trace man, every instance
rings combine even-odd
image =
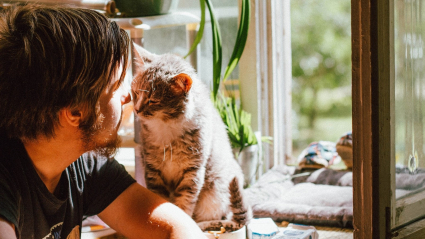
[[[182,211],[136,183],[116,161],[110,159],[119,143],[117,132],[121,118],[122,106],[130,101],[130,96],[121,85],[126,71],[129,42],[127,34],[114,23],[95,11],[84,9],[28,5],[8,7],[0,12],[0,92],[1,98],[0,108],[0,239],[26,238],[80,238],[82,217],[96,214],[111,227],[129,238],[149,238],[153,239],[168,238],[204,238],[203,234],[191,218]]]

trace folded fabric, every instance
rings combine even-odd
[[[352,227],[353,210],[352,207],[352,187],[346,187],[327,185],[320,185],[306,182],[294,185],[290,177],[295,170],[295,167],[280,165],[265,173],[252,187],[245,189],[245,194],[248,201],[252,206],[254,217],[270,217],[276,221],[286,221],[310,225],[334,226],[339,227]]]
[[[341,171],[323,168],[313,172],[306,180],[306,182],[308,182],[316,184],[333,185],[338,186],[352,186],[352,172],[350,171]]]
[[[325,168],[316,170],[306,177],[296,177],[298,169],[294,166],[278,165],[261,176],[257,182],[248,188],[244,192],[248,202],[252,205],[254,217],[270,217],[276,221],[285,221],[310,225],[345,227],[352,227],[353,213],[353,194],[352,181],[353,173],[350,171],[341,171]],[[417,169],[418,174],[409,174],[407,168],[396,168],[396,189],[395,191],[396,199],[410,194],[425,186],[425,170],[421,169]]]
[[[316,142],[313,142],[305,149],[301,152],[298,158],[298,164],[300,168],[318,168],[327,167],[331,165],[339,163],[341,159],[336,150],[336,144],[332,142],[326,141],[320,141]]]

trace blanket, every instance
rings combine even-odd
[[[294,223],[323,226],[342,227],[353,228],[353,206],[352,171],[338,171],[324,168],[312,171],[310,175],[296,177],[301,172],[292,166],[281,165],[270,170],[266,173],[253,185],[245,190],[245,194],[250,204],[252,205],[254,217],[270,217],[276,221],[288,221]],[[425,187],[425,172],[419,172],[413,175],[403,170],[397,169],[396,180],[396,198],[401,198]]]

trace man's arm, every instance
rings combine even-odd
[[[98,216],[112,228],[131,239],[149,238],[168,239],[197,239],[206,238],[195,222],[189,216],[176,206],[170,203],[135,182],[130,186],[119,196],[104,210]]]
[[[4,219],[0,216],[0,239],[16,239],[16,236],[14,226],[13,224]]]

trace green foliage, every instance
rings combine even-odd
[[[235,43],[231,57],[225,71],[224,77],[221,79],[222,54],[222,46],[221,33],[217,19],[215,18],[214,9],[210,0],[200,0],[201,10],[201,16],[200,29],[193,45],[192,45],[188,55],[194,50],[199,43],[202,37],[205,21],[205,4],[207,5],[210,15],[212,31],[213,53],[213,88],[212,97],[215,105],[220,114],[222,119],[226,126],[228,135],[233,148],[243,149],[248,146],[258,144],[257,139],[251,127],[251,115],[239,107],[235,99],[230,97],[218,97],[221,82],[225,81],[235,68],[237,65],[244,50],[248,35],[251,11],[250,0],[242,0],[240,20],[239,26]],[[266,142],[270,138],[265,138]]]
[[[221,80],[221,76],[222,56],[222,47],[220,30],[219,25],[215,17],[215,15],[211,0],[204,0],[207,5],[210,13],[213,42],[213,97],[214,101],[216,99]]]
[[[293,80],[292,97],[292,107],[297,114],[299,131],[298,137],[306,137],[307,144],[312,140],[322,140],[306,136],[306,132],[318,131],[316,124],[319,118],[332,116],[344,118],[351,116],[351,102],[350,91],[344,91],[345,95],[337,95],[338,89],[348,89],[351,85],[351,9],[350,0],[323,0],[319,1],[311,0],[292,0],[291,5],[292,69]],[[307,122],[301,125],[300,121]],[[349,125],[346,131],[351,129]]]
[[[227,65],[223,79],[221,78],[222,56],[222,45],[221,34],[218,22],[215,16],[212,0],[200,0],[201,12],[201,20],[199,30],[194,42],[191,47],[186,57],[194,50],[201,40],[202,38],[205,22],[205,3],[210,14],[212,32],[213,52],[213,100],[216,101],[221,82],[225,80],[230,75],[237,65],[242,54],[247,40],[250,21],[251,8],[250,4],[250,0],[242,0],[240,20],[238,31],[232,54],[229,60],[229,64]]]
[[[184,58],[187,58],[196,48],[202,39],[205,26],[205,0],[200,0],[201,15],[201,19],[198,30],[197,35],[191,47],[188,52]]]
[[[238,63],[241,56],[243,52],[248,36],[248,32],[249,28],[251,11],[250,2],[249,0],[243,0],[243,2],[241,8],[241,14],[239,27],[237,36],[234,47],[233,52],[231,56],[223,78],[224,82],[227,78],[235,68]]]
[[[228,134],[232,147],[233,148],[238,148],[241,152],[245,147],[258,144],[257,139],[251,127],[251,114],[241,109],[236,102],[235,98],[229,97],[225,97],[220,95],[221,97],[215,101],[215,105],[219,112],[222,119],[226,126]]]

